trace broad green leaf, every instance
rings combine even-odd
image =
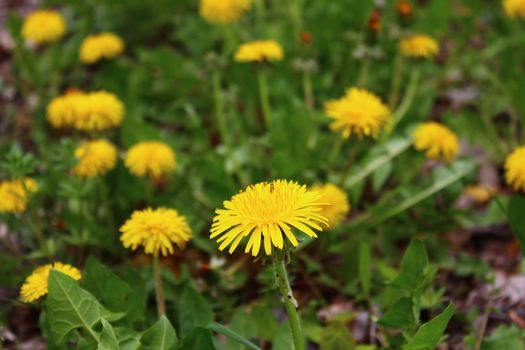
[[[104,306],[113,311],[125,313],[131,321],[143,316],[144,312],[145,306],[138,294],[134,292],[132,288],[115,274],[91,256],[87,260],[84,276],[81,282],[82,286],[96,297]]]
[[[522,254],[525,258],[525,196],[516,194],[511,197],[508,208],[508,216],[509,222],[513,232],[518,240],[520,244]]]
[[[175,348],[178,342],[176,332],[170,322],[165,316],[161,316],[157,322],[154,325],[144,332],[140,340],[142,345],[141,349],[148,350],[170,350]]]
[[[198,326],[205,327],[213,321],[213,313],[210,305],[204,297],[194,289],[192,285],[188,283],[184,288],[181,294],[179,303],[180,307],[179,314],[179,321],[181,336],[185,336],[194,328]]]
[[[411,298],[401,298],[396,301],[378,321],[377,323],[383,326],[398,329],[408,330],[414,326],[415,322],[413,310],[413,304]]]
[[[101,306],[94,296],[80,287],[77,282],[70,277],[62,273],[52,269],[49,275],[48,285],[49,293],[47,299],[47,308],[51,332],[53,337],[58,344],[63,344],[70,332],[78,328],[82,328],[89,336],[98,341],[99,335],[93,330],[93,326],[101,320]]]
[[[294,348],[293,341],[291,333],[291,329],[288,322],[284,322],[286,323],[281,324],[274,336],[272,340],[272,350],[293,350]]]
[[[412,339],[404,348],[406,350],[434,350],[437,346],[444,333],[447,326],[454,313],[455,309],[454,305],[450,304],[442,313],[420,327]]]
[[[241,344],[253,350],[262,350],[262,349],[247,339],[243,337],[234,331],[230,329],[225,327],[218,323],[214,322],[210,324],[209,324],[207,328],[211,330],[224,335],[229,338],[234,340],[240,344]]]
[[[369,243],[363,240],[359,244],[359,258],[358,267],[360,283],[364,293],[368,298],[369,294],[371,281],[371,273],[372,263],[371,248]]]
[[[409,291],[414,292],[423,282],[424,271],[428,264],[428,257],[424,246],[422,242],[414,238],[410,243],[403,257],[401,265],[401,270],[392,283],[394,285],[399,287],[408,289]]]
[[[326,326],[323,330],[321,334],[320,350],[355,350],[355,343],[351,333],[344,322],[333,322]]]
[[[180,350],[186,350],[190,349],[201,350],[216,350],[216,349],[213,343],[213,337],[212,332],[208,329],[201,327],[194,327],[183,339],[180,346],[177,348]]]
[[[119,350],[121,349],[113,328],[110,323],[105,320],[106,319],[101,319],[102,326],[103,328],[101,333],[97,350]]]
[[[525,331],[518,328],[514,325],[510,326],[505,325],[501,325],[492,332],[489,336],[484,339],[480,350],[523,350],[523,344],[525,337]]]

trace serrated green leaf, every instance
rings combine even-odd
[[[406,350],[434,350],[437,346],[444,333],[447,326],[454,313],[455,309],[454,305],[450,304],[442,313],[420,327],[412,339],[404,348]]]
[[[120,350],[119,341],[118,341],[113,328],[109,322],[102,318],[101,321],[103,329],[100,335],[100,339],[98,345],[97,350]]]
[[[405,330],[414,327],[415,321],[413,311],[413,304],[411,298],[401,298],[396,301],[378,321],[377,323],[383,326],[397,329],[401,329]]]
[[[522,254],[525,258],[525,200],[525,196],[516,194],[511,197],[508,208],[508,217],[511,228],[514,234],[518,240],[520,244]]]
[[[211,331],[205,328],[201,327],[196,327],[192,329],[182,341],[182,342],[178,349],[181,350],[195,349],[204,350],[216,350],[213,341],[213,336]]]
[[[347,327],[343,322],[333,322],[326,326],[323,330],[321,334],[320,350],[355,350],[355,342],[351,333]]]
[[[104,306],[113,311],[125,313],[131,321],[132,321],[144,316],[145,305],[137,293],[134,292],[132,288],[115,274],[91,256],[87,260],[84,275],[81,284],[84,288],[93,294]]]
[[[175,330],[168,319],[164,316],[161,316],[157,322],[154,325],[144,332],[140,340],[142,345],[141,349],[148,350],[170,350],[175,349],[178,342],[177,335]]]
[[[401,270],[392,283],[392,285],[409,290],[409,291],[414,292],[423,282],[424,271],[428,264],[428,257],[424,246],[422,242],[414,238],[410,243],[403,257],[401,265]]]
[[[179,316],[179,320],[181,336],[185,336],[194,328],[200,326],[205,327],[213,321],[213,313],[210,305],[204,297],[194,289],[192,285],[188,283],[184,288],[181,294],[179,303],[180,307]]]
[[[77,282],[70,277],[62,273],[52,269],[49,275],[48,285],[49,293],[47,299],[47,309],[50,327],[53,337],[58,344],[63,344],[69,333],[75,329],[82,328],[89,336],[98,341],[99,335],[93,330],[93,326],[101,320],[101,306],[94,296],[80,287]]]

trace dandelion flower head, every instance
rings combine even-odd
[[[79,177],[88,178],[96,176],[102,176],[114,168],[116,164],[117,154],[116,148],[109,142],[105,140],[92,140],[84,143],[75,150],[75,156],[78,160],[72,172]]]
[[[171,147],[164,143],[156,141],[145,141],[132,146],[128,151],[125,157],[125,165],[134,176],[141,177],[149,177],[153,179],[157,179],[172,172],[175,168],[176,164],[176,156]]]
[[[333,228],[342,222],[350,210],[350,206],[347,195],[341,188],[331,183],[320,185],[313,185],[312,190],[319,192],[321,195],[321,202],[325,203],[320,214],[327,218],[330,227]]]
[[[17,213],[24,212],[27,206],[29,194],[36,191],[37,185],[33,179],[29,178],[25,178],[23,181],[21,180],[4,181],[0,182],[0,213]]]
[[[143,245],[146,254],[152,254],[157,257],[160,253],[164,256],[173,254],[174,250],[174,243],[181,249],[185,246],[186,242],[190,240],[192,235],[191,230],[184,216],[180,215],[176,210],[163,208],[155,209],[148,208],[140,211],[135,211],[120,229],[121,235],[120,239],[125,247],[134,250]]]
[[[47,107],[47,118],[50,124],[55,128],[64,128],[73,125],[77,114],[77,108],[82,102],[86,95],[83,92],[75,90],[71,90],[64,95],[54,98]]]
[[[251,4],[249,0],[201,0],[199,11],[201,16],[211,23],[224,24],[235,22],[242,17],[245,13],[251,9]]]
[[[525,0],[504,0],[503,2],[503,6],[505,14],[510,18],[517,19],[525,19]]]
[[[283,49],[279,43],[273,40],[261,40],[257,41],[254,41],[242,44],[237,50],[235,54],[234,58],[236,62],[256,62],[279,61],[283,59],[284,55]]]
[[[28,15],[25,19],[23,23],[21,32],[22,36],[25,40],[31,41],[37,44],[44,44],[54,42],[58,40],[66,33],[67,25],[65,20],[59,12],[52,10],[37,10]]]
[[[446,162],[450,162],[456,158],[459,152],[459,142],[455,133],[445,126],[436,122],[425,122],[418,126],[413,133],[414,145],[416,150],[424,152],[428,158],[435,160],[442,160]]]
[[[118,35],[108,32],[98,34],[89,36],[82,42],[80,49],[80,61],[87,64],[92,64],[104,59],[111,59],[121,54],[124,49],[124,42]]]
[[[505,176],[507,184],[512,187],[516,191],[525,192],[525,145],[514,150],[507,158],[504,165],[505,171]]]
[[[357,88],[349,88],[344,96],[339,99],[333,100],[326,102],[324,107],[326,115],[333,120],[330,126],[333,131],[342,131],[342,137],[347,138],[354,134],[359,137],[366,136],[376,137],[381,129],[390,119],[390,110],[377,96],[363,89]]]
[[[437,41],[433,38],[427,35],[415,34],[402,40],[399,45],[401,52],[404,56],[415,58],[426,58],[435,57],[439,52],[439,45]]]
[[[328,225],[328,220],[321,213],[323,204],[321,200],[321,194],[315,191],[308,190],[305,186],[292,181],[282,180],[276,180],[269,183],[265,182],[252,185],[223,203],[225,209],[217,209],[212,225],[210,239],[217,238],[217,242],[220,243],[219,250],[223,250],[229,246],[229,254],[233,252],[244,238],[249,238],[244,253],[251,252],[252,256],[257,256],[263,244],[266,255],[272,255],[272,247],[282,250],[285,245],[285,237],[290,244],[295,247],[299,244],[293,229],[296,229],[313,238],[317,237],[315,230],[322,231],[321,225]]]
[[[81,279],[81,272],[76,268],[70,265],[57,262],[41,266],[34,270],[31,275],[26,278],[25,282],[21,288],[20,295],[22,302],[31,302],[36,300],[48,293],[48,279],[51,269],[56,270],[67,275],[76,280]]]

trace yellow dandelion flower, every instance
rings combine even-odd
[[[120,55],[124,49],[124,42],[119,36],[113,33],[106,32],[95,35],[91,35],[84,39],[81,45],[79,54],[81,62],[88,64],[92,64],[104,59],[109,59]]]
[[[269,183],[265,182],[250,186],[243,191],[223,203],[225,209],[217,209],[212,225],[210,239],[220,236],[216,241],[220,243],[219,250],[224,250],[228,245],[230,255],[245,237],[250,236],[244,252],[248,253],[251,249],[252,256],[257,256],[263,243],[266,255],[272,255],[272,246],[282,250],[285,244],[284,235],[294,248],[298,245],[298,241],[292,230],[294,228],[311,237],[318,237],[313,229],[322,231],[321,224],[328,225],[328,221],[321,213],[323,204],[320,193],[309,190],[304,186],[292,181],[276,180]]]
[[[30,276],[27,277],[24,284],[22,285],[20,293],[21,300],[24,302],[31,302],[36,300],[48,293],[48,279],[51,269],[58,271],[67,275],[76,280],[81,279],[81,272],[76,268],[70,265],[57,262],[41,266],[35,269]]]
[[[434,122],[425,122],[418,126],[413,133],[414,143],[415,148],[419,151],[424,151],[427,157],[434,160],[442,160],[449,162],[455,159],[459,152],[459,142],[456,134],[444,125]]]
[[[415,58],[428,58],[436,56],[439,52],[439,45],[437,41],[433,38],[426,35],[414,34],[402,40],[399,45],[401,52],[404,56]]]
[[[376,137],[381,129],[390,119],[390,110],[377,96],[363,89],[357,88],[348,88],[346,93],[342,98],[326,102],[324,107],[326,115],[333,120],[330,126],[332,130],[336,132],[342,129],[342,135],[345,139],[356,133],[357,137],[368,136]]]
[[[236,62],[256,62],[279,61],[283,59],[284,55],[283,49],[279,43],[273,40],[260,40],[246,43],[241,45],[236,52],[234,58]]]
[[[505,14],[509,17],[515,19],[525,19],[525,0],[504,0],[503,2],[503,6]]]
[[[76,111],[77,107],[82,101],[85,97],[85,93],[78,91],[71,91],[64,95],[54,98],[47,107],[47,118],[51,125],[55,128],[60,128],[72,126],[74,122],[76,117]]]
[[[171,173],[175,169],[176,161],[176,156],[171,147],[164,143],[156,141],[147,141],[145,142],[141,142],[131,147],[128,151],[125,157],[125,165],[133,175],[140,177],[148,177],[155,179],[162,177],[163,175]]]
[[[347,195],[342,189],[335,185],[330,183],[322,185],[313,185],[312,190],[319,192],[321,195],[320,201],[326,204],[322,208],[321,215],[327,218],[330,227],[333,228],[342,222],[350,210],[350,206]]]
[[[181,215],[174,209],[160,208],[155,210],[148,208],[140,211],[135,211],[120,229],[121,235],[120,239],[123,243],[124,247],[134,250],[139,246],[143,246],[146,254],[152,254],[157,257],[160,251],[163,256],[174,254],[173,242],[182,249],[192,236],[191,230],[187,222],[185,217]]]
[[[492,197],[492,193],[494,192],[494,189],[490,189],[484,186],[480,185],[472,185],[467,187],[466,187],[463,192],[464,194],[473,199],[476,203],[481,204],[489,202]]]
[[[116,164],[117,154],[116,148],[109,142],[105,140],[96,140],[92,141],[86,142],[75,150],[75,156],[78,160],[78,162],[73,169],[73,173],[77,176],[87,178],[97,176],[102,176],[114,168]]]
[[[99,131],[115,127],[120,125],[124,117],[125,108],[123,104],[114,94],[104,91],[96,91],[85,95],[82,97],[75,100],[73,127],[79,130],[90,131]]]
[[[33,179],[29,178],[25,178],[23,182],[20,180],[6,181],[0,182],[0,213],[19,213],[25,211],[27,206],[29,194],[36,191],[37,185]]]
[[[516,191],[520,191],[525,192],[525,145],[514,150],[507,158],[504,165],[505,169],[505,176],[507,184],[512,187]]]
[[[65,33],[67,29],[66,21],[59,12],[52,10],[39,10],[31,13],[24,20],[21,32],[22,37],[26,40],[34,42],[37,44],[44,44],[54,42],[60,39]]]
[[[251,9],[251,4],[249,0],[201,0],[199,11],[201,16],[211,23],[224,24],[235,22]]]

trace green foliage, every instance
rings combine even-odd
[[[143,333],[141,337],[141,343],[144,350],[148,349],[171,350],[175,348],[178,342],[178,340],[175,329],[173,327],[170,322],[165,316],[161,316],[159,320],[152,326]]]
[[[186,336],[191,330],[197,327],[204,327],[213,321],[214,316],[211,307],[206,299],[201,294],[196,291],[192,285],[188,283],[183,289],[180,297],[179,316],[180,332],[182,336]]]
[[[525,198],[524,196],[515,194],[511,197],[508,208],[508,216],[509,222],[513,232],[519,241],[522,253],[522,256],[525,256]]]

